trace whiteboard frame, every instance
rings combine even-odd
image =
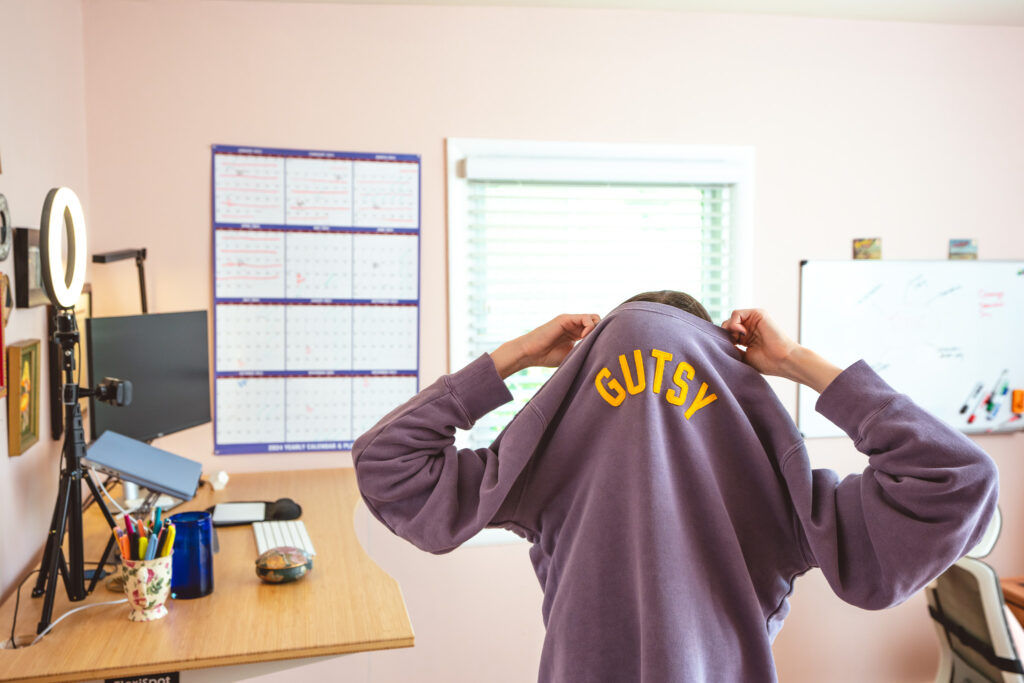
[[[999,373],[992,372],[967,380],[964,387],[976,382],[983,385],[980,397],[970,401],[976,408],[958,414],[948,409],[939,409],[932,405],[937,400],[932,392],[921,392],[919,387],[893,381],[883,364],[875,363],[883,367],[872,367],[898,391],[905,392],[921,406],[964,434],[1013,433],[1024,429],[1024,419],[1017,418],[1011,422],[1010,395],[1002,397],[1002,406],[995,419],[989,421],[985,412],[978,413],[994,384],[1002,384],[1002,378],[992,379]],[[808,285],[806,266],[823,264],[840,268],[875,268],[920,266],[925,269],[948,268],[1008,268],[1024,279],[1024,260],[1008,259],[1004,260],[904,260],[897,261],[867,260],[830,261],[826,260],[801,261],[799,279],[799,311],[798,318],[799,342],[810,347],[830,360],[842,364],[848,360],[840,354],[831,353],[828,344],[817,339],[807,340],[807,289]],[[843,431],[816,413],[813,406],[819,394],[802,384],[798,387],[797,424],[805,438],[824,438],[845,436]],[[1010,390],[1024,388],[1024,362],[1018,362],[1018,366],[1008,376]],[[1024,359],[1024,353],[1012,354],[1004,361],[990,364],[1010,368],[1015,357]],[[1010,306],[1021,307],[1021,289],[1007,298]],[[976,419],[970,425],[966,421],[967,417],[976,413]],[[865,329],[863,335],[877,334],[877,330]],[[953,401],[967,403],[965,396],[958,396]],[[1002,339],[1011,337],[1013,333],[1008,329]],[[949,405],[948,395],[944,394],[942,403]],[[858,317],[850,325],[864,323]],[[839,329],[835,336],[840,339],[843,333]],[[869,357],[865,361],[872,365],[873,359]],[[1010,314],[1007,319],[1016,319]],[[1024,322],[1024,314],[1019,319]]]

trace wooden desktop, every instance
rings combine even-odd
[[[312,572],[299,582],[281,585],[263,584],[255,574],[256,545],[250,525],[218,529],[220,550],[214,559],[214,591],[210,596],[192,600],[169,600],[169,616],[155,622],[137,623],[128,621],[128,604],[103,605],[70,615],[34,646],[0,650],[0,681],[78,681],[267,661],[301,658],[413,646],[414,635],[398,584],[367,556],[354,534],[353,515],[359,497],[352,469],[332,469],[232,475],[226,489],[216,492],[204,484],[195,497],[172,512],[204,509],[218,502],[271,500],[289,496],[303,507],[302,517],[317,551]],[[34,637],[43,599],[31,598],[34,577],[22,586],[16,633],[18,645]],[[110,532],[95,504],[85,515],[86,560],[98,560]],[[85,601],[69,604],[62,584],[58,584],[53,620],[77,606],[123,598],[102,586],[105,579]],[[13,593],[0,608],[0,630],[7,641],[16,598]]]
[[[1005,603],[1016,618],[1020,622],[1024,625],[1024,577],[1014,577],[1010,578],[1001,579],[1000,583],[1004,596]]]

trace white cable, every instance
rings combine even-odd
[[[111,503],[123,514],[128,514],[110,495],[101,482],[98,481],[92,468],[87,468],[88,474],[92,480],[99,488]]]
[[[86,609],[103,605],[107,605],[120,604],[128,602],[127,598],[118,600],[91,604],[82,606],[71,610],[67,612],[51,624],[34,639],[30,645],[35,645],[48,632],[65,618],[76,612]]]

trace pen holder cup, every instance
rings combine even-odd
[[[122,559],[122,573],[124,588],[130,607],[129,620],[134,621],[152,621],[167,616],[166,602],[170,592],[172,575],[172,555],[148,560],[137,560]]]
[[[171,516],[170,521],[175,525],[173,574],[171,590],[173,599],[188,599],[206,596],[213,591],[213,531],[211,514],[205,512],[184,512]]]

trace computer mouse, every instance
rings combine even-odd
[[[313,566],[312,557],[302,549],[289,546],[281,546],[269,549],[260,555],[256,561],[256,573],[263,582],[278,584],[296,581],[306,576]]]
[[[300,505],[290,498],[285,497],[279,499],[268,505],[267,510],[266,519],[271,520],[292,520],[297,519],[301,516],[302,510]]]

